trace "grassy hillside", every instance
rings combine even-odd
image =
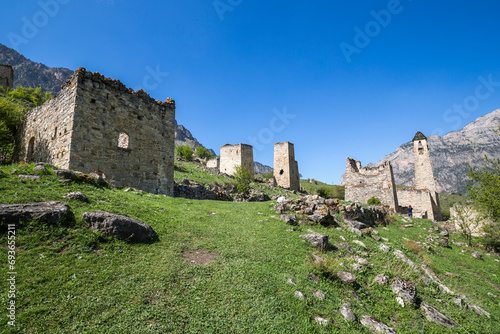
[[[315,180],[314,179],[312,183],[308,180],[300,180],[300,184],[302,189],[306,190],[310,194],[317,194],[327,198],[337,198],[343,200],[345,197],[345,186],[331,185]]]
[[[358,316],[369,314],[383,321],[400,333],[500,333],[500,299],[489,294],[500,296],[500,257],[479,250],[485,260],[472,259],[468,247],[434,247],[432,252],[420,249],[402,238],[423,242],[434,226],[431,221],[414,219],[411,227],[399,217],[385,229],[381,226],[376,229],[381,237],[388,238],[391,254],[378,250],[380,242],[348,232],[320,226],[289,226],[275,217],[272,202],[243,203],[187,200],[99,186],[84,180],[66,184],[50,173],[35,181],[21,180],[17,174],[33,173],[33,165],[0,167],[7,175],[0,178],[0,203],[24,203],[53,200],[63,201],[71,206],[77,223],[72,227],[48,226],[38,223],[29,223],[17,228],[16,287],[17,291],[16,328],[8,327],[6,313],[0,317],[0,328],[6,333],[311,333],[370,333],[358,323],[347,323],[340,314],[340,307],[347,301]],[[97,235],[82,226],[81,213],[96,210],[103,210],[126,215],[150,224],[159,236],[159,241],[151,244],[135,244]],[[405,278],[417,286],[419,299],[430,304],[462,326],[449,329],[426,320],[421,310],[415,306],[400,307],[389,286],[373,284],[372,279],[379,274]],[[471,302],[491,313],[491,319],[455,305],[451,296],[444,293],[433,283],[425,284],[415,272],[392,254],[393,249],[401,249],[413,262],[428,264],[443,282],[458,295],[466,294]],[[298,236],[310,229],[330,235],[330,244],[346,242],[352,245],[357,254],[370,262],[362,273],[353,271],[354,255],[339,249],[327,251],[317,250]],[[215,176],[198,174],[192,165],[179,164],[176,173],[177,180],[188,176],[194,180],[205,178],[216,181]],[[334,273],[340,270],[349,270],[356,276],[360,286],[353,287],[337,280]],[[89,197],[89,203],[62,200],[62,195],[72,191],[81,191]],[[0,238],[2,258],[0,269],[4,274],[9,271],[6,263],[7,237],[3,233]],[[8,288],[5,282],[1,289],[2,312],[6,312]],[[329,319],[329,325],[321,326],[314,320],[318,316]],[[326,295],[324,300],[313,297],[312,292],[320,290]],[[313,253],[326,260],[323,264],[313,263]],[[320,278],[319,284],[308,278],[314,273]],[[306,296],[305,300],[294,297],[297,290]],[[355,240],[363,241],[367,249],[355,244]],[[458,235],[452,235],[451,240],[462,241]],[[296,285],[287,284],[289,278],[295,279]]]

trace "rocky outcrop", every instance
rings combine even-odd
[[[72,222],[72,214],[69,206],[64,203],[55,201],[49,201],[51,202],[46,202],[26,204],[0,204],[0,224],[16,223],[37,220],[53,224]]]
[[[89,212],[83,213],[82,218],[85,226],[90,227],[94,233],[100,232],[106,236],[113,236],[124,240],[136,242],[149,242],[155,240],[157,236],[156,232],[147,224],[123,215],[119,215],[98,210],[94,212]]]

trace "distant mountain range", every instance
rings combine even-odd
[[[427,138],[433,170],[438,192],[447,193],[459,193],[463,194],[467,193],[466,185],[468,181],[466,174],[469,170],[469,166],[479,167],[483,165],[485,155],[491,158],[500,159],[500,136],[497,132],[500,126],[500,108],[473,121],[460,130],[451,132],[443,136],[434,135]],[[393,167],[396,185],[414,186],[414,165],[413,142],[407,142],[396,149],[396,151],[382,158],[378,165],[389,160]],[[368,164],[368,166],[373,166],[378,164]],[[344,174],[340,184],[346,176]]]
[[[72,75],[75,72],[66,68],[52,68],[40,63],[33,62],[22,55],[15,50],[8,47],[0,43],[0,64],[7,64],[13,66],[14,70],[14,86],[21,86],[34,88],[42,86],[42,90],[58,93],[62,86]],[[176,123],[175,140],[175,146],[187,145],[194,149],[203,145],[198,140],[192,136],[191,132],[182,125]],[[255,173],[262,174],[272,171],[271,167],[255,162]],[[209,152],[216,155],[213,149],[208,149]]]

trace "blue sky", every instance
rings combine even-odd
[[[275,3],[257,0],[187,0],[183,1],[81,0],[24,0],[5,3],[0,16],[0,42],[15,49],[32,60],[56,67],[86,68],[120,80],[129,87],[144,88],[156,99],[175,98],[177,107],[176,117],[179,123],[185,125],[201,143],[217,152],[222,144],[243,142],[254,145],[254,160],[273,166],[273,143],[287,140],[294,143],[300,172],[306,178],[313,178],[329,183],[337,183],[345,168],[345,158],[351,156],[364,164],[377,161],[411,139],[418,129],[427,135],[442,134],[461,128],[478,117],[500,108],[500,19],[500,2],[493,0],[463,1],[392,0],[378,1],[291,1]]]

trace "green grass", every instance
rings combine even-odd
[[[328,198],[332,198],[345,199],[345,187],[336,185],[330,185],[316,180],[312,183],[307,180],[300,180],[300,184],[302,189],[306,190],[310,194],[319,194],[323,192],[322,196],[326,194]]]
[[[8,176],[0,179],[0,203],[27,203],[35,201],[62,200],[62,196],[71,191],[81,191],[89,197],[89,203],[68,201],[76,218],[76,225],[71,228],[34,223],[26,224],[17,229],[17,316],[15,329],[11,330],[3,313],[0,317],[0,328],[7,333],[300,333],[370,333],[359,324],[345,322],[338,311],[344,302],[350,302],[353,310],[358,316],[370,314],[390,325],[399,333],[466,333],[462,328],[448,329],[425,320],[421,311],[412,307],[400,308],[388,286],[380,286],[370,283],[375,276],[383,273],[408,279],[417,286],[419,297],[458,322],[470,333],[499,333],[500,299],[488,296],[488,291],[500,296],[500,263],[493,261],[499,257],[484,254],[484,262],[471,258],[467,247],[468,256],[460,255],[461,248],[436,248],[434,254],[423,251],[419,256],[404,248],[403,237],[422,242],[433,222],[414,218],[414,227],[401,229],[403,222],[399,219],[386,230],[377,227],[380,236],[388,238],[392,248],[400,249],[416,263],[428,263],[445,284],[458,293],[468,295],[474,303],[491,313],[492,320],[455,306],[449,296],[439,291],[435,284],[425,285],[413,271],[392,255],[377,250],[380,243],[370,238],[359,238],[351,233],[321,226],[297,226],[293,232],[286,231],[291,227],[276,218],[270,202],[239,203],[182,199],[102,187],[84,181],[67,184],[50,174],[37,181],[21,181],[15,173],[31,173],[33,165],[0,167]],[[151,244],[132,244],[95,234],[82,226],[81,213],[96,210],[103,210],[123,214],[150,224],[159,236],[159,241]],[[332,273],[354,263],[352,255],[344,251],[318,251],[300,238],[308,228],[329,235],[332,244],[341,242],[341,235],[372,264],[362,273],[353,272],[362,287],[354,288],[338,281]],[[180,164],[175,179],[191,176],[195,179],[215,180],[219,176],[205,174],[190,164]],[[192,264],[183,254],[197,251],[208,252],[217,256],[214,261],[205,265]],[[0,264],[0,270],[6,274],[6,234],[0,240],[3,260]],[[0,290],[2,312],[6,312],[8,286],[4,282]],[[316,325],[314,316],[329,318],[329,326]],[[325,259],[326,265],[312,264],[313,252]],[[319,289],[326,295],[325,301],[314,298],[311,293]],[[320,284],[308,279],[311,272],[321,277]],[[308,299],[301,300],[293,296],[296,290],[303,292]],[[352,242],[357,239],[365,243],[368,251]],[[286,284],[289,278],[293,278],[298,285]],[[459,278],[446,275],[446,271],[458,274]]]

